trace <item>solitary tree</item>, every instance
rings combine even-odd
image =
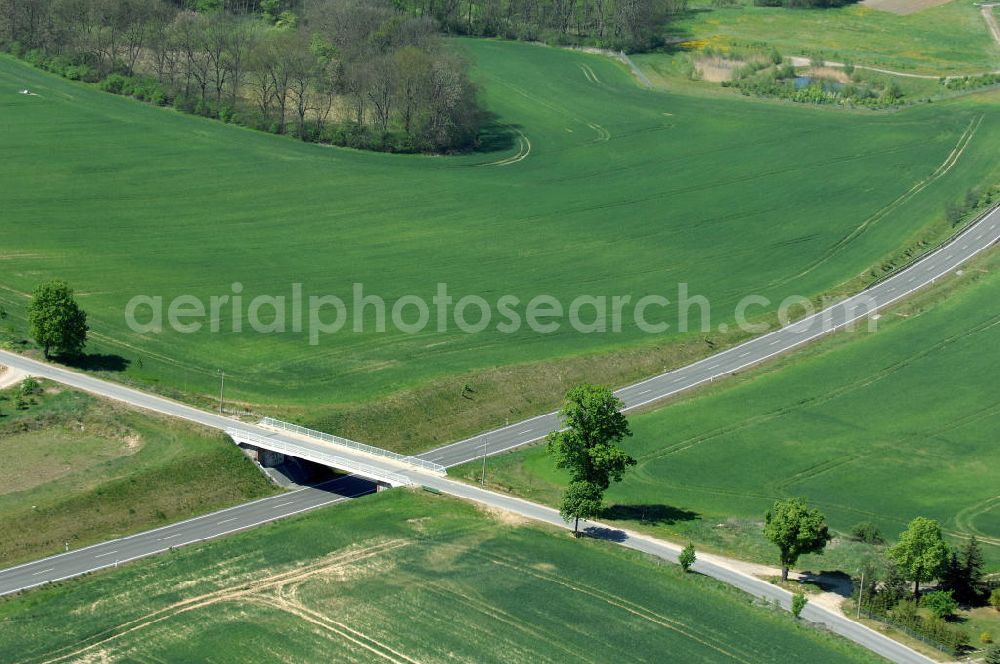
[[[64,280],[52,280],[36,287],[31,301],[28,306],[29,333],[43,349],[45,357],[49,357],[51,350],[70,355],[78,354],[85,344],[88,329],[86,313],[80,309],[73,297],[73,291]]]
[[[814,553],[821,553],[831,538],[824,516],[817,509],[808,507],[801,498],[791,498],[776,501],[772,509],[766,513],[764,535],[779,548],[781,561],[781,581],[787,582],[789,567],[795,564],[801,554]]]
[[[617,445],[631,433],[627,421],[621,410],[624,405],[606,386],[582,385],[570,391],[560,414],[566,427],[563,431],[550,433],[547,438],[548,451],[556,457],[557,467],[570,471],[570,482],[561,505],[561,512],[565,520],[584,518],[595,515],[599,512],[604,493],[612,481],[620,481],[626,469],[637,462]]]
[[[907,529],[900,537],[898,542],[889,549],[889,555],[894,559],[906,578],[914,583],[913,594],[918,603],[920,583],[932,581],[945,569],[949,554],[947,545],[943,539],[939,525],[936,521],[922,517],[918,517],[910,522]]]
[[[569,470],[572,481],[585,481],[598,487],[602,492],[607,489],[612,481],[620,481],[626,469],[636,464],[635,460],[617,445],[626,437],[632,435],[626,417],[620,410],[625,406],[608,388],[602,386],[582,385],[570,391],[560,414],[566,427],[563,431],[550,433],[547,438],[548,451],[556,456],[558,468]]]
[[[574,520],[574,536],[578,535],[579,519],[593,518],[599,514],[602,506],[602,491],[593,484],[582,481],[571,482],[564,494],[560,506],[560,514],[567,522]]]

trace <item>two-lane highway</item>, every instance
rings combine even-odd
[[[374,485],[365,480],[348,476],[334,479],[322,484],[243,504],[156,529],[74,550],[0,571],[0,595],[6,594],[104,569],[176,548],[226,535],[284,517],[351,499],[375,491]]]

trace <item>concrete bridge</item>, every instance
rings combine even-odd
[[[355,475],[374,481],[381,487],[407,486],[416,483],[411,473],[429,474],[441,477],[446,475],[445,467],[427,460],[404,455],[270,418],[264,418],[258,426],[231,426],[224,429],[234,442],[242,447],[256,452],[262,465],[269,466],[281,462],[284,456],[291,456]]]

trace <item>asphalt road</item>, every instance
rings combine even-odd
[[[862,319],[959,269],[960,265],[1000,240],[1000,213],[996,209],[957,238],[890,279],[813,316],[671,372],[667,372],[616,391],[629,410],[658,401],[760,363]],[[0,595],[95,571],[194,542],[206,540],[341,501],[371,490],[369,485],[359,485],[353,477],[320,487],[305,489],[241,505],[173,525],[62,554],[0,571]],[[1,363],[105,397],[221,430],[233,425],[235,420],[59,367],[0,350]],[[427,452],[421,457],[449,467],[482,457],[484,448],[490,456],[534,442],[560,426],[556,413],[549,413]],[[555,510],[423,473],[403,470],[414,482],[560,526],[565,526]],[[929,662],[928,658],[822,607],[807,606],[805,616],[897,662]],[[758,596],[772,598],[788,604],[788,593],[767,583],[707,559],[700,562],[698,570]],[[611,540],[673,561],[677,552],[663,543],[617,531],[607,531]],[[239,426],[294,444],[305,445],[309,443],[252,425]],[[385,464],[387,471],[402,472],[398,464]],[[371,456],[359,456],[359,462],[373,464]],[[330,451],[317,443],[316,450]]]
[[[375,491],[374,484],[348,475],[318,485],[247,503],[156,529],[78,549],[0,571],[0,595],[6,594],[112,567],[186,545],[219,537],[250,528],[284,517],[351,499]]]
[[[806,318],[691,364],[617,390],[616,394],[630,410],[665,399],[704,384],[759,364],[817,338],[854,324],[860,326],[867,325],[868,316],[912,294],[916,291],[956,271],[962,264],[1000,240],[1000,208],[997,208],[953,240],[906,269],[859,294]],[[546,434],[561,428],[557,413],[551,412],[429,451],[419,456],[449,468],[482,457],[485,447],[490,456],[541,440]]]

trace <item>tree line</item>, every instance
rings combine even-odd
[[[631,51],[645,50],[662,44],[662,25],[669,17],[687,9],[688,0],[398,0],[411,15],[432,18],[450,33],[531,41],[542,41],[563,45],[577,44]]]
[[[856,3],[859,0],[754,0],[755,6],[776,7],[783,7],[792,9],[797,8],[834,8]]]
[[[434,20],[410,15],[384,0],[306,0],[301,4],[270,0],[202,0],[192,3],[157,0],[0,0],[0,41],[6,49],[42,67],[74,79],[98,82],[108,91],[281,134],[292,133],[304,140],[376,149],[408,151],[451,151],[473,147],[484,118],[465,61],[444,45]]]

